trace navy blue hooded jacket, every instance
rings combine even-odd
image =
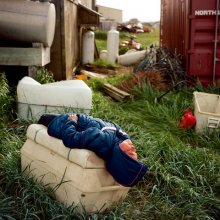
[[[130,157],[119,148],[119,143],[125,140],[130,138],[116,123],[109,122],[83,114],[77,114],[78,119],[77,123],[74,119],[68,119],[69,114],[62,114],[57,116],[49,123],[48,128],[48,134],[52,136],[62,140],[65,146],[69,148],[84,148],[90,150],[94,152],[100,157],[105,160],[106,168],[113,177],[117,182],[124,186],[134,186],[144,175],[147,171],[146,165]]]

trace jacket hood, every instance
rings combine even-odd
[[[55,138],[61,139],[61,136],[63,128],[66,123],[67,119],[69,116],[69,114],[61,114],[56,117],[49,123],[48,128],[48,133],[50,136],[57,137]]]
[[[112,152],[112,154],[106,161],[106,168],[108,171],[118,183],[124,186],[129,187],[133,186],[137,184],[139,180],[141,180],[146,173],[148,169],[147,170],[147,166],[139,161],[133,159],[121,150],[119,146],[115,146]]]
[[[59,115],[55,114],[46,113],[42,115],[41,116],[38,121],[38,124],[41,124],[47,127],[48,127],[49,123],[55,118]]]

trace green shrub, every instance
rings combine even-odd
[[[107,40],[107,32],[105,31],[99,31],[101,30],[95,32],[95,38],[98,40]]]
[[[0,73],[0,122],[2,122],[8,119],[12,116],[12,107],[14,99],[11,95],[10,93],[10,89],[8,83],[8,82],[4,73]]]
[[[129,49],[129,47],[120,47],[119,50],[119,55],[122,55],[126,53]]]
[[[98,59],[94,61],[94,63],[97,67],[101,67],[110,69],[114,69],[118,66],[117,65],[111,62],[106,59]]]
[[[47,69],[43,67],[41,68],[37,71],[36,79],[39,83],[44,84],[54,82],[53,74],[52,72],[47,70]]]

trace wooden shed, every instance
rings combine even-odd
[[[99,20],[100,14],[95,11],[95,0],[84,0],[85,6],[76,0],[50,0],[52,4],[36,3],[36,1],[26,1],[14,0],[9,2],[5,0],[8,7],[12,7],[15,11],[19,8],[18,14],[19,18],[22,17],[22,21],[26,26],[25,32],[22,31],[23,26],[16,26],[18,20],[14,19],[12,23],[5,15],[7,13],[7,7],[3,4],[0,5],[1,18],[5,18],[5,23],[1,22],[0,35],[0,71],[14,75],[18,75],[19,69],[21,69],[22,75],[20,76],[27,75],[34,76],[38,67],[45,66],[47,70],[52,72],[56,81],[70,79],[72,79],[74,66],[78,65],[81,61],[82,35],[89,28],[94,27],[99,25]],[[43,18],[45,24],[51,29],[52,26],[47,21],[47,13],[44,17],[40,7],[51,7],[54,9],[53,25],[53,37],[52,45],[47,45],[40,41],[36,41],[35,36],[42,35],[43,31],[38,30]],[[15,39],[19,36],[10,31],[12,28],[20,33],[20,42]],[[31,26],[32,15],[28,10],[30,7],[35,13],[33,16],[35,23]],[[24,4],[27,8],[25,13],[21,12],[23,5],[19,4]],[[3,41],[4,34],[10,32],[10,39],[6,37]],[[27,38],[30,32],[32,38],[26,42],[24,38]],[[39,13],[42,18],[40,21],[36,19]],[[27,20],[30,13],[30,22]],[[39,8],[37,12],[35,12],[35,8]],[[45,40],[49,37],[45,36]],[[34,32],[35,35],[31,34]]]
[[[99,25],[99,15],[96,11],[81,4],[76,1],[72,0],[52,0],[56,8],[56,27],[54,40],[53,44],[51,48],[51,62],[45,67],[49,70],[53,72],[55,80],[72,79],[73,69],[76,65],[80,63],[81,59],[81,40],[83,32],[89,27]]]

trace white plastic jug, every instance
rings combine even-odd
[[[83,37],[82,54],[82,64],[91,63],[95,62],[94,61],[94,32],[92,31],[88,31],[84,33]]]
[[[109,32],[108,30],[107,39],[107,45],[108,57],[108,61],[112,63],[115,63],[118,56],[119,50],[119,32],[114,28],[112,28]]]

